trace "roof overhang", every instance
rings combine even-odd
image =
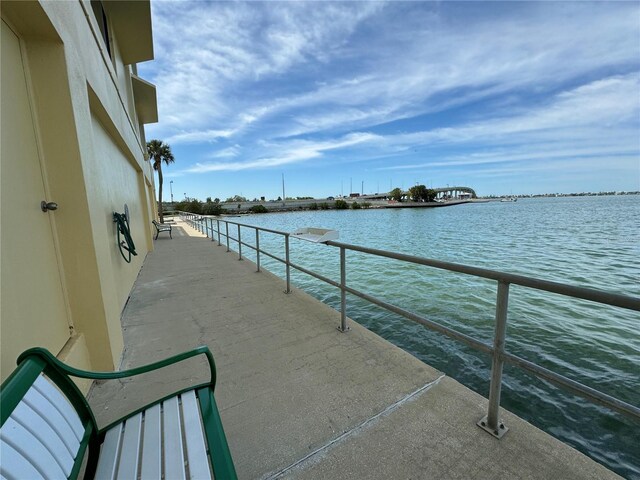
[[[103,2],[104,7],[111,21],[121,56],[125,65],[147,61],[154,59],[153,47],[151,13],[150,0],[108,0]]]
[[[136,75],[131,76],[136,112],[139,120],[142,124],[158,123],[158,117],[156,87],[152,84],[142,79]]]

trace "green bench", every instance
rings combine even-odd
[[[0,387],[0,477],[4,479],[78,478],[87,453],[84,478],[114,479],[161,478],[167,479],[196,478],[237,479],[236,474],[214,397],[216,373],[213,357],[206,345],[149,365],[120,372],[91,372],[75,369],[59,361],[47,350],[40,348],[29,349],[19,356],[17,368]],[[104,428],[99,429],[90,407],[71,377],[96,380],[120,379],[153,371],[198,355],[205,355],[211,371],[211,381],[181,390],[167,397],[138,409]]]
[[[172,238],[172,226],[167,224],[162,224],[155,220],[151,220],[156,230],[156,234],[155,239],[157,240],[159,233],[166,231],[168,231],[170,235],[170,238]]]

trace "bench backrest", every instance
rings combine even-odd
[[[91,440],[95,440],[95,421],[83,396],[68,377],[58,372],[37,356],[23,359],[16,370],[2,385],[0,392],[0,473],[3,478],[76,478],[78,474],[85,452]]]

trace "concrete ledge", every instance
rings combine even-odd
[[[282,478],[339,478],[346,479],[369,478],[498,479],[592,479],[619,478],[604,467],[514,415],[503,410],[503,416],[510,429],[503,440],[497,440],[475,426],[475,422],[486,413],[487,400],[450,378],[444,377],[440,382],[387,416],[381,418],[369,428],[357,433],[286,473]]]

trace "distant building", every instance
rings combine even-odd
[[[120,316],[147,252],[153,249],[151,222],[156,212],[153,170],[145,158],[146,146],[143,124],[157,122],[156,87],[137,76],[136,63],[153,59],[150,5],[148,1],[2,1],[1,80],[1,265],[1,374],[3,381],[14,368],[17,355],[30,346],[43,346],[78,368],[109,370],[119,367],[123,344]],[[125,203],[129,208],[131,232],[138,254],[127,264],[120,255],[112,212],[123,213]]]

